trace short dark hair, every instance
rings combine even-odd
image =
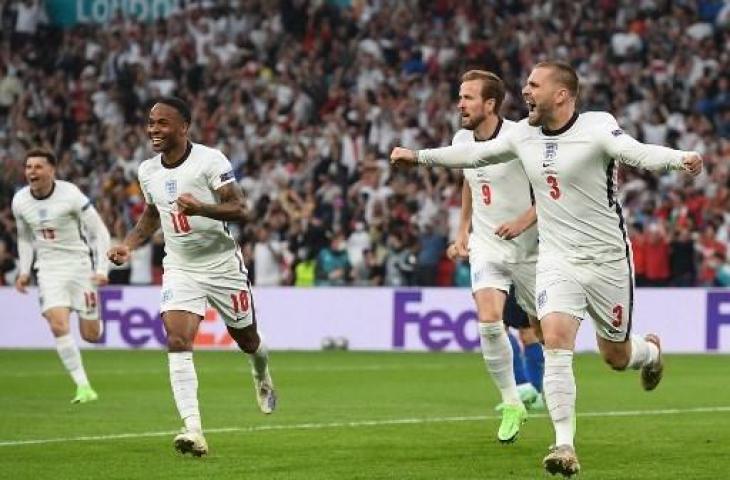
[[[173,108],[179,112],[183,119],[186,123],[190,124],[192,119],[191,112],[190,108],[186,101],[178,97],[172,96],[168,96],[164,97],[156,98],[155,103],[159,103],[167,105]]]
[[[55,154],[51,150],[44,147],[34,147],[26,151],[25,160],[27,160],[32,157],[42,157],[46,159],[48,163],[55,167],[57,164],[57,160]]]
[[[564,86],[574,98],[577,98],[579,94],[579,81],[577,73],[574,68],[565,62],[555,61],[543,61],[536,64],[534,68],[550,68],[553,72],[558,83]]]
[[[503,82],[500,77],[493,73],[485,70],[469,70],[462,75],[461,82],[477,80],[482,82],[481,94],[483,101],[492,98],[495,100],[494,111],[498,114],[504,99],[506,90]]]

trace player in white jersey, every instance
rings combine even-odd
[[[520,164],[515,161],[506,164],[464,170],[465,179],[462,191],[462,208],[458,233],[451,253],[469,257],[471,272],[473,294],[477,309],[482,354],[487,368],[501,394],[502,420],[497,436],[501,442],[508,443],[516,440],[520,428],[527,416],[516,381],[513,360],[520,352],[513,352],[503,321],[506,301],[511,286],[515,284],[518,303],[531,317],[535,318],[535,265],[537,257],[537,233],[529,183]],[[514,127],[515,123],[501,118],[498,113],[505,96],[503,80],[489,71],[471,70],[462,75],[459,96],[462,129],[455,134],[452,144],[470,143],[489,140],[504,134]],[[533,402],[539,393],[527,382]],[[522,325],[527,338],[532,330],[528,325]],[[538,343],[533,332],[530,343]]]
[[[50,151],[40,148],[28,150],[26,155],[25,174],[28,185],[16,193],[12,201],[12,211],[16,221],[18,234],[19,274],[14,285],[19,292],[26,293],[31,279],[31,267],[36,271],[39,289],[39,297],[42,314],[48,322],[55,339],[58,354],[77,387],[72,403],[84,403],[95,400],[99,397],[89,383],[78,346],[70,332],[70,314],[72,310],[77,312],[81,337],[88,342],[97,342],[104,328],[99,315],[97,286],[107,284],[108,261],[105,256],[110,240],[109,232],[88,198],[73,184],[55,179],[56,156]]]
[[[621,130],[612,115],[604,112],[577,113],[578,78],[571,66],[558,62],[541,62],[533,69],[522,92],[530,114],[514,130],[489,142],[461,145],[417,152],[396,147],[390,157],[394,164],[440,165],[456,168],[470,168],[518,159],[522,164],[535,191],[540,241],[537,277],[537,306],[545,347],[544,392],[557,439],[543,463],[548,472],[572,476],[581,469],[573,445],[576,388],[572,367],[573,350],[580,320],[589,313],[596,327],[598,347],[605,361],[616,370],[641,369],[642,386],[647,390],[655,389],[663,374],[659,338],[652,334],[642,337],[631,334],[633,299],[633,274],[631,255],[622,212],[615,195],[617,162],[655,170],[683,170],[695,176],[703,170],[700,154],[639,143]]]
[[[160,154],[140,164],[138,178],[147,205],[137,224],[120,245],[112,248],[107,255],[116,264],[127,262],[131,252],[161,227],[165,242],[164,274],[161,296],[161,310],[167,337],[170,378],[174,398],[184,425],[183,432],[174,438],[174,447],[180,452],[200,456],[208,453],[207,443],[203,435],[197,397],[197,377],[193,361],[193,342],[208,303],[215,308],[223,319],[231,336],[249,357],[259,407],[263,413],[271,413],[275,407],[276,397],[268,366],[268,352],[257,331],[253,300],[240,248],[228,229],[227,222],[240,222],[245,216],[244,198],[235,181],[230,162],[220,151],[189,141],[188,134],[191,118],[189,106],[180,98],[168,97],[156,101],[149,113],[147,131],[153,150]]]

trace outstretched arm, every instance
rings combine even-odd
[[[493,140],[482,142],[461,143],[446,147],[431,149],[427,149],[415,151],[398,147],[394,148],[390,156],[392,165],[412,165],[417,164],[427,166],[441,166],[449,168],[477,168],[482,166],[506,162],[518,158],[509,135],[503,135]]]
[[[244,198],[239,186],[234,182],[230,182],[225,184],[216,190],[220,203],[206,204],[201,202],[191,195],[186,193],[179,196],[177,200],[177,204],[180,211],[185,214],[191,216],[202,216],[217,220],[239,222],[245,217],[246,211]]]
[[[636,140],[619,128],[617,124],[608,124],[598,135],[607,153],[612,157],[625,164],[650,170],[683,170],[694,176],[702,172],[702,157],[695,152],[689,152],[677,150],[662,146],[642,143]]]

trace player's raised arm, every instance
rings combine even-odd
[[[131,251],[135,249],[145,242],[153,233],[161,227],[159,211],[155,205],[148,203],[140,217],[139,221],[127,235],[122,243],[113,247],[108,250],[107,256],[115,265],[120,265],[128,261]]]
[[[625,164],[650,170],[684,170],[694,176],[699,174],[702,170],[702,159],[699,153],[676,150],[663,146],[641,143],[620,129],[614,120],[601,127],[598,137],[606,151],[610,156]]]
[[[110,243],[110,234],[106,226],[97,211],[92,205],[88,205],[82,212],[80,219],[85,228],[89,234],[96,261],[96,275],[104,279],[99,279],[100,283],[105,283],[109,268],[109,262],[105,252],[109,251]]]
[[[394,148],[390,157],[392,165],[408,165],[440,166],[451,168],[476,168],[487,165],[503,163],[517,158],[508,134],[486,142],[468,143],[462,143],[446,147],[419,150],[415,151],[399,147]]]

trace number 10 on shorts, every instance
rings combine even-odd
[[[244,290],[239,292],[236,294],[232,294],[230,295],[232,302],[234,313],[245,312],[249,309],[249,299],[248,292]]]

